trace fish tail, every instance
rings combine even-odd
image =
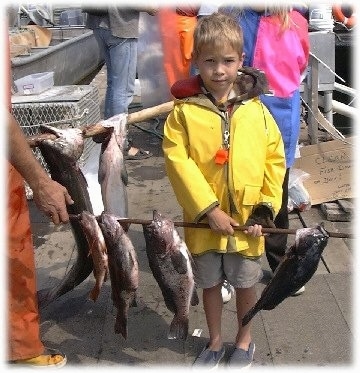
[[[46,288],[37,291],[37,296],[39,308],[43,308],[45,307],[53,301],[53,297],[51,295],[51,288]]]
[[[244,326],[248,324],[255,315],[258,312],[253,308],[249,310],[245,315],[242,320],[242,326]]]
[[[117,315],[115,324],[114,329],[116,334],[121,334],[124,338],[126,341],[128,334],[127,321],[127,317],[123,316],[118,313]]]
[[[187,338],[188,332],[189,322],[188,318],[182,317],[175,315],[170,325],[170,326],[168,334],[168,339],[179,339],[184,340]]]
[[[122,221],[120,220],[119,222],[125,233],[127,233],[129,230],[131,223],[120,222]]]
[[[89,298],[95,302],[97,299],[99,295],[100,291],[99,287],[94,287],[91,291],[89,295]]]
[[[190,304],[193,306],[197,306],[199,303],[199,299],[196,288],[194,287],[192,294],[191,300]]]
[[[138,306],[137,295],[135,291],[131,299],[130,300],[130,307],[136,307]]]

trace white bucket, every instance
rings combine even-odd
[[[328,5],[324,4],[317,4],[317,5],[309,7],[309,25],[314,27],[315,29],[322,30],[332,31],[334,26],[334,21],[332,15],[332,7]]]

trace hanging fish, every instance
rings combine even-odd
[[[192,268],[191,256],[185,243],[180,237],[171,220],[165,218],[154,209],[153,216],[153,221],[149,224],[144,224],[143,229],[146,245],[146,250],[149,262],[150,269],[162,292],[166,306],[174,315],[168,334],[168,339],[186,339],[188,334],[189,314],[190,305],[197,305],[199,301],[195,286]]]
[[[272,310],[285,299],[293,294],[308,282],[317,270],[322,253],[326,246],[328,241],[329,235],[321,224],[315,227],[298,229],[295,238],[295,243],[287,251],[284,257],[274,273],[274,276],[264,289],[259,299],[253,308],[249,310],[242,320],[243,327],[261,310]]]

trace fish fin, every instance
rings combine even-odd
[[[119,221],[120,226],[121,226],[125,233],[127,233],[130,227],[131,223],[127,223]]]
[[[180,274],[184,274],[187,273],[187,263],[186,259],[183,254],[179,251],[178,251],[171,253],[171,261],[173,265],[175,270]]]
[[[116,334],[121,334],[124,338],[126,341],[128,334],[127,321],[127,317],[123,316],[125,315],[120,315],[118,311],[115,324],[114,329],[114,330]]]
[[[49,287],[49,288],[42,289],[37,291],[37,297],[39,308],[43,308],[45,307],[52,302],[53,298],[52,300],[49,296],[52,288]]]
[[[98,287],[94,287],[91,291],[89,295],[89,298],[95,302],[96,302],[97,299],[100,293],[100,291]]]
[[[190,261],[192,269],[194,270],[192,271],[196,270],[196,264],[194,260],[192,255],[188,249],[187,248],[188,252]]]
[[[109,141],[111,133],[110,135],[109,132],[110,132],[108,129],[108,131],[92,136],[92,140],[96,143],[107,143]]]
[[[242,325],[243,327],[249,323],[250,321],[255,315],[259,310],[255,310],[254,306],[253,308],[250,309],[245,315],[242,320]]]
[[[137,294],[135,291],[132,298],[130,301],[130,307],[137,307],[138,305],[137,298]]]
[[[124,185],[127,186],[128,184],[128,175],[125,164],[123,162],[123,166],[121,170],[121,179]]]
[[[190,304],[193,306],[195,306],[199,304],[199,299],[196,288],[194,287],[192,294],[191,300]]]
[[[170,312],[175,313],[176,311],[176,306],[171,296],[172,295],[167,294],[167,293],[162,291],[164,300],[166,306]]]
[[[78,174],[79,179],[81,179],[85,186],[88,187],[88,183],[83,173],[79,167]],[[87,209],[92,211],[88,211],[91,213],[93,212],[91,207],[89,208]]]
[[[186,340],[188,333],[189,322],[188,318],[184,318],[184,317],[180,318],[175,315],[170,325],[167,338],[170,339],[177,339]]]

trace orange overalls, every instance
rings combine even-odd
[[[8,262],[8,360],[13,360],[24,359],[34,357],[42,354],[44,350],[44,346],[40,339],[39,315],[38,311],[36,281],[36,273],[30,219],[23,178],[9,162],[8,165],[8,186],[7,215]],[[10,97],[10,80],[8,80],[8,107],[11,108]],[[7,61],[10,63],[9,47]],[[9,46],[7,34],[5,33],[8,45]]]
[[[23,179],[13,166],[9,164],[8,171],[8,275],[9,282],[8,285],[9,292],[8,297],[8,336],[9,346],[8,356],[9,360],[25,359],[37,356],[43,353],[44,347],[40,339],[39,319],[37,299],[36,278],[33,246],[29,214]]]
[[[169,89],[176,81],[190,77],[191,58],[193,47],[193,34],[197,21],[196,16],[190,17],[177,14],[175,10],[170,8],[162,8],[158,11],[157,15],[159,22],[159,28],[161,37],[163,53],[163,62],[164,68],[168,82]]]

